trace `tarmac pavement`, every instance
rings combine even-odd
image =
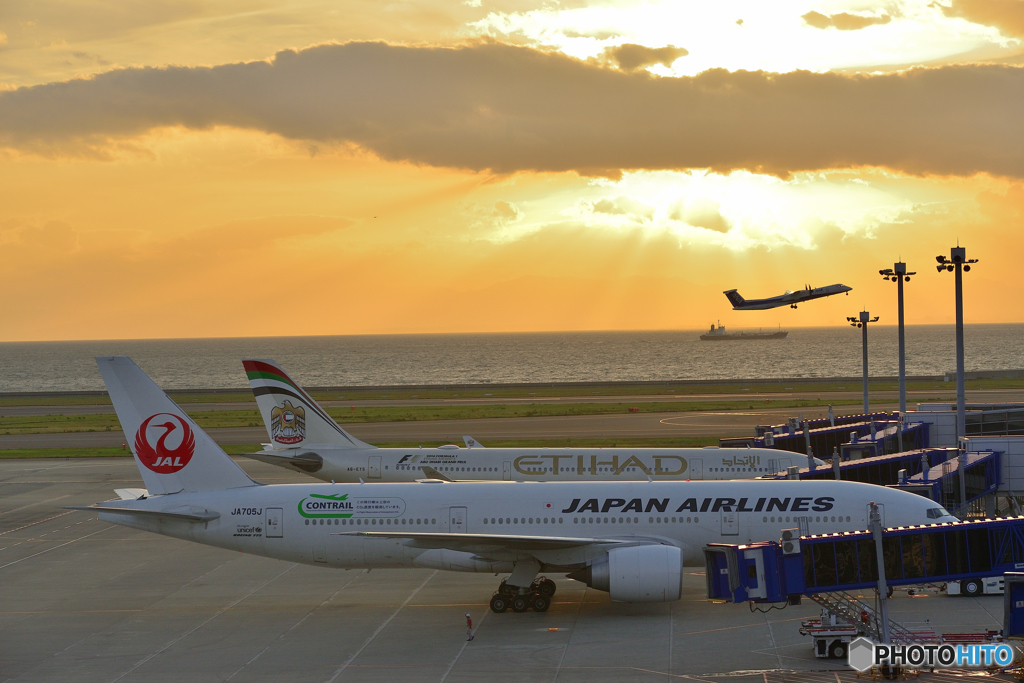
[[[341,681],[555,681],[560,683],[690,680],[722,683],[852,681],[852,672],[839,661],[813,658],[809,640],[796,633],[800,620],[818,614],[813,602],[758,614],[744,605],[710,604],[706,599],[704,574],[691,568],[685,576],[683,599],[675,603],[634,605],[611,603],[606,594],[559,576],[553,605],[547,613],[492,614],[486,605],[498,581],[495,576],[421,570],[334,571],[235,553],[99,522],[91,513],[61,509],[62,505],[85,505],[111,498],[113,488],[143,485],[132,459],[5,460],[0,469],[0,683],[70,680],[88,682],[230,681],[234,682],[307,681],[322,683]],[[898,593],[891,605],[891,617],[908,624],[927,623],[940,632],[999,629],[1003,598],[908,597]],[[238,463],[259,481],[303,483],[313,480],[244,458]],[[466,643],[464,613],[472,613],[477,638]]]

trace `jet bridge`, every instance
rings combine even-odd
[[[955,464],[960,451],[954,448],[928,448],[862,459],[842,461],[838,463],[839,479],[886,486],[901,484],[900,472],[904,470],[907,477],[911,477],[924,471],[928,471],[950,460]],[[836,464],[831,467],[802,468],[797,472],[798,479],[836,479]]]
[[[848,416],[840,418],[800,421],[795,418],[785,425],[757,427],[755,437],[732,437],[720,439],[720,447],[735,447],[768,448],[805,454],[809,450],[819,457],[826,457],[837,450],[844,461],[928,447],[929,443],[929,425],[924,422],[903,422],[902,440],[899,433],[900,421],[898,416],[884,413],[866,415]]]
[[[781,542],[762,542],[745,545],[710,544],[705,550],[709,598],[734,602],[787,602],[803,595],[874,588],[879,580],[875,546],[870,531],[861,531],[800,537]],[[882,543],[886,583],[891,586],[910,585],[982,578],[1010,571],[1024,571],[1024,517],[884,529]]]
[[[955,457],[918,472],[896,486],[931,499],[942,505],[954,515],[962,519],[970,516],[983,500],[994,503],[994,496],[1001,485],[1001,452],[997,451],[964,452],[963,459],[963,476],[961,476],[961,462]]]
[[[830,467],[804,468],[797,470],[796,477],[800,479],[838,479],[901,488],[933,500],[961,519],[982,511],[985,503],[993,502],[1001,483],[1002,468],[1001,464],[1002,452],[993,450],[965,452],[963,460],[964,473],[961,478],[960,450],[953,448],[931,448],[838,463]]]

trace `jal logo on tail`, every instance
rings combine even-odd
[[[144,421],[136,434],[135,445],[136,454],[142,464],[156,473],[169,474],[178,472],[188,464],[194,454],[195,446],[195,438],[188,424],[180,417],[174,414],[160,413],[151,416]]]

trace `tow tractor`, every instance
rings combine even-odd
[[[829,658],[842,659],[847,656],[848,646],[851,641],[864,634],[863,630],[842,618],[823,609],[819,618],[801,621],[800,634],[811,637],[815,656],[819,658]]]
[[[811,637],[815,656],[819,658],[845,659],[847,655],[849,643],[861,636],[872,636],[868,626],[874,617],[866,610],[861,610],[861,623],[855,623],[841,615],[832,612],[827,609],[822,609],[820,617],[802,621],[799,633]],[[908,629],[912,640],[923,642],[934,642],[938,639],[935,631],[927,628],[919,629]]]

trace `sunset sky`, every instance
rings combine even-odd
[[[877,274],[901,257],[919,274],[907,285],[908,323],[951,323],[953,276],[936,272],[934,257],[959,242],[981,263],[964,278],[967,322],[1024,322],[1024,0],[798,1],[351,0],[294,2],[266,0],[37,0],[7,5],[0,17],[0,283],[6,296],[0,341],[30,340],[384,333],[703,328],[717,320],[730,327],[838,325],[863,307],[895,323],[895,286]],[[855,288],[847,295],[764,312],[733,312],[722,291],[736,287],[747,299],[839,282]]]

